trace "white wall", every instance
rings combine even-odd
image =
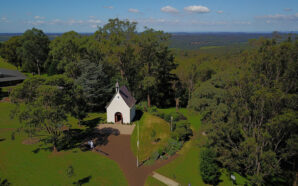
[[[115,121],[115,113],[118,112],[122,113],[123,121],[123,123],[130,123],[131,119],[130,120],[131,116],[130,109],[125,102],[119,93],[120,92],[118,92],[110,104],[107,108],[107,122],[111,122],[114,123]]]

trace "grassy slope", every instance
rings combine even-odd
[[[140,121],[136,122],[140,125],[140,146],[139,159],[142,161],[148,158],[154,152],[166,144],[170,136],[170,130],[169,125],[167,122],[160,118],[152,115],[148,113],[144,113]],[[131,137],[131,146],[132,150],[135,155],[137,154],[137,149],[136,145],[137,139],[137,127],[136,127]],[[152,143],[151,133],[152,129],[156,131],[156,137],[154,138],[160,138],[161,140],[157,143]]]
[[[91,185],[128,185],[126,180],[118,165],[113,161],[97,153],[91,152],[83,152],[79,149],[74,149],[67,151],[62,151],[57,154],[44,150],[34,153],[33,151],[39,148],[47,148],[41,142],[33,145],[25,145],[21,142],[28,137],[24,134],[16,134],[15,140],[11,140],[11,134],[14,129],[20,126],[17,120],[9,120],[9,114],[10,110],[13,106],[8,103],[0,103],[0,172],[1,178],[5,178],[14,185],[72,185],[72,183],[84,178],[87,180],[90,175],[90,181],[86,181]],[[74,168],[75,175],[70,178],[66,176],[66,170],[71,164]],[[92,119],[102,115],[92,113],[88,119]],[[71,123],[75,124],[78,122],[72,118]]]
[[[157,170],[161,174],[173,179],[183,185],[188,185],[189,183],[192,185],[205,185],[201,177],[199,167],[200,161],[199,163],[199,158],[201,147],[206,143],[207,137],[201,134],[203,130],[204,132],[204,128],[201,124],[201,119],[199,114],[189,110],[185,109],[180,109],[179,112],[186,116],[188,120],[191,124],[191,126],[194,132],[194,135],[192,139],[184,144],[183,148],[178,152],[180,156],[173,161]],[[233,185],[231,181],[228,174],[222,169],[222,174],[220,178],[223,181],[218,185],[224,186],[228,186]],[[244,185],[245,179],[239,175],[235,173],[238,186],[239,185]],[[175,108],[170,108],[168,109],[161,109],[161,111],[166,112],[171,112],[175,111]],[[149,184],[149,178],[145,183]]]
[[[0,68],[4,68],[14,70],[18,69],[13,65],[11,64],[6,62],[3,58],[0,57]]]

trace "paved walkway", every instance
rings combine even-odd
[[[119,133],[122,135],[131,135],[133,131],[135,126],[134,124],[130,125],[118,124],[99,124],[97,128],[100,129],[107,128],[111,128],[119,130]]]
[[[177,182],[173,180],[158,173],[154,172],[153,173],[152,177],[154,177],[156,179],[169,186],[179,186],[179,182],[178,184]]]

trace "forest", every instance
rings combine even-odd
[[[11,101],[18,104],[25,102],[29,106],[23,110],[17,109],[13,112],[22,120],[33,125],[43,122],[55,123],[56,125],[45,124],[47,129],[52,134],[54,146],[58,143],[59,132],[57,125],[70,114],[80,120],[84,118],[87,112],[103,111],[107,103],[113,94],[113,88],[116,82],[127,86],[140,105],[146,104],[147,109],[154,107],[161,108],[176,107],[177,110],[185,107],[199,112],[202,116],[202,122],[207,128],[206,133],[208,140],[205,146],[207,150],[201,155],[210,163],[200,168],[210,171],[202,176],[205,182],[214,185],[218,184],[218,168],[225,168],[232,172],[236,172],[245,177],[254,185],[291,185],[295,180],[297,170],[298,150],[298,115],[297,111],[298,101],[298,37],[291,35],[286,37],[273,34],[271,38],[250,39],[246,47],[226,50],[225,46],[217,48],[208,48],[204,50],[190,50],[170,47],[171,34],[147,28],[142,32],[137,32],[137,23],[116,19],[110,19],[108,23],[101,27],[92,35],[82,35],[73,31],[67,32],[51,40],[43,31],[35,28],[28,30],[19,36],[14,36],[0,45],[0,56],[17,67],[20,71],[29,73],[30,78],[15,88],[11,93]],[[35,117],[37,112],[45,113],[41,118]]]

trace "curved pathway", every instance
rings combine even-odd
[[[144,185],[145,181],[146,180],[148,175],[152,175],[153,171],[168,163],[177,157],[177,155],[175,155],[166,160],[157,160],[154,165],[148,166],[143,165],[139,167],[136,167],[136,158],[131,150],[130,143],[130,135],[118,135],[118,136],[111,134],[113,135],[108,136],[108,143],[96,147],[95,150],[99,153],[106,155],[109,158],[117,162],[124,173],[128,181],[129,185],[134,186],[140,186]]]

